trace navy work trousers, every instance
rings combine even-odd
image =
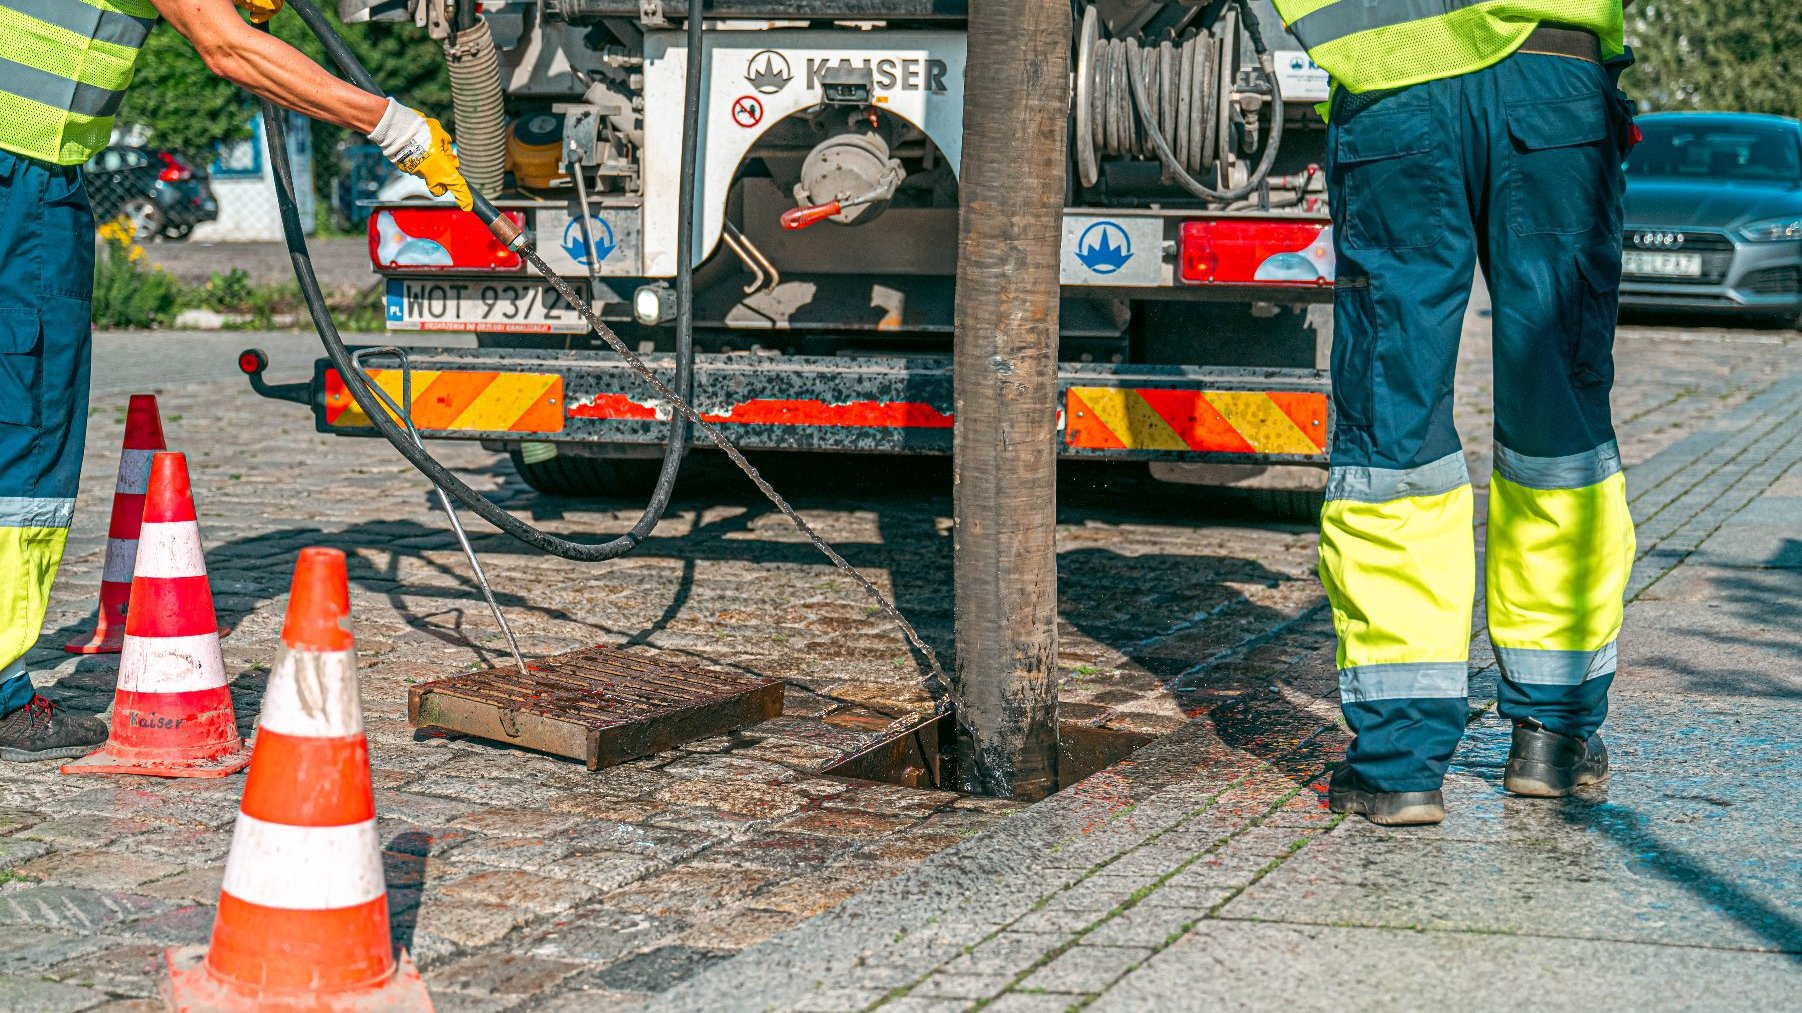
[[[95,225],[79,167],[52,165],[0,150],[0,716],[27,704],[33,687],[19,660],[38,638],[45,617],[51,585],[61,560],[76,495],[86,432]]]
[[[1485,578],[1490,633],[1501,667],[1500,710],[1507,717],[1534,717],[1558,732],[1588,736],[1604,718],[1634,540],[1608,407],[1621,254],[1622,160],[1630,113],[1602,66],[1570,57],[1518,53],[1484,70],[1392,91],[1336,94],[1330,116],[1328,173],[1338,267],[1332,375],[1336,421],[1321,542],[1321,573],[1335,612],[1343,711],[1354,736],[1346,762],[1381,791],[1437,789],[1466,722],[1468,648],[1475,588],[1472,491],[1452,412],[1458,346],[1473,277],[1480,267],[1492,294],[1496,464],[1490,487]]]

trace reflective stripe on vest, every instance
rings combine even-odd
[[[1513,53],[1542,21],[1592,30],[1599,38],[1604,59],[1623,52],[1621,0],[1277,0],[1276,5],[1288,28],[1337,83],[1355,92],[1395,88],[1480,70]]]
[[[81,164],[110,141],[114,116],[131,81],[137,55],[158,17],[149,0],[0,0],[0,147],[18,154],[60,164]]]

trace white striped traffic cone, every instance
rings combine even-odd
[[[134,393],[129,400],[105,554],[96,627],[90,634],[76,637],[64,646],[67,652],[81,654],[119,653],[123,645],[125,622],[152,456],[166,447],[155,395]]]
[[[249,752],[240,738],[219,644],[216,620],[185,460],[180,453],[158,452],[153,457],[147,486],[108,742],[99,751],[60,767],[64,774],[131,774],[174,777],[219,777],[241,770],[249,761]]]
[[[229,854],[210,946],[169,949],[163,993],[170,1010],[391,1011],[395,1013],[433,1009],[422,980],[404,950],[397,955],[391,942],[371,783],[368,748],[362,726],[353,640],[348,627],[348,590],[343,552],[309,547],[299,554],[278,656],[267,686],[254,753]]]

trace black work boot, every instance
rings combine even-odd
[[[1536,797],[1562,797],[1570,795],[1575,788],[1600,782],[1608,777],[1609,769],[1606,749],[1599,734],[1592,734],[1587,740],[1551,731],[1534,719],[1518,719],[1514,725],[1511,748],[1505,771],[1504,789],[1513,794]]]
[[[91,752],[108,739],[108,726],[97,717],[69,714],[41,695],[35,695],[24,707],[0,719],[0,760],[17,762],[79,757]]]
[[[1329,783],[1329,808],[1335,812],[1361,814],[1372,823],[1388,826],[1426,825],[1441,823],[1445,814],[1441,790],[1406,792],[1385,792],[1370,787],[1349,766],[1342,764],[1334,770]]]

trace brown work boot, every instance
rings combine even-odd
[[[1348,766],[1341,763],[1334,771],[1329,782],[1329,808],[1335,812],[1360,814],[1374,824],[1389,826],[1427,825],[1441,823],[1445,814],[1441,790],[1406,792],[1385,792],[1371,787]]]
[[[1609,763],[1606,749],[1598,733],[1584,739],[1551,731],[1534,719],[1524,718],[1515,721],[1510,752],[1505,770],[1504,789],[1513,794],[1534,797],[1566,797],[1576,788],[1605,781],[1609,775]]]
[[[34,695],[25,706],[0,719],[0,760],[17,762],[80,757],[94,750],[107,740],[109,727],[97,717],[70,714],[41,695]]]

